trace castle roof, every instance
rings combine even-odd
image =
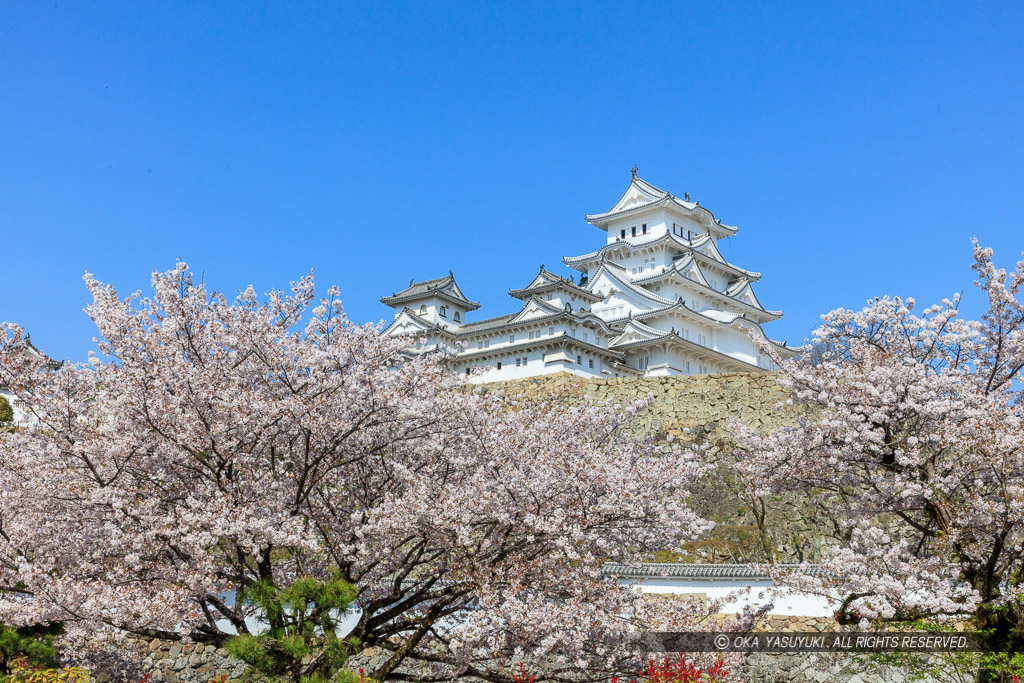
[[[679,315],[700,322],[718,327],[733,327],[745,325],[756,329],[764,340],[769,343],[784,357],[788,358],[796,355],[800,352],[800,348],[793,348],[770,338],[765,334],[760,323],[741,314],[713,309],[702,311],[697,311],[687,306],[685,302],[681,300],[668,306],[632,314],[627,316],[607,321],[609,325],[617,328],[635,321],[639,323],[646,320],[655,320],[675,315]],[[664,332],[653,328],[649,328],[659,335]]]
[[[710,286],[697,264],[690,259],[684,258],[675,262],[672,267],[664,268],[649,275],[633,280],[632,284],[637,287],[649,285],[665,279],[680,278],[696,291],[726,306],[736,306],[748,317],[760,323],[778,319],[782,316],[782,311],[765,309],[755,295],[749,278],[741,278],[729,284],[725,291],[721,292]]]
[[[610,335],[613,331],[604,320],[589,312],[576,312],[555,306],[548,302],[533,296],[518,312],[481,321],[465,324],[451,330],[456,336],[462,337],[503,328],[509,328],[538,323],[548,323],[560,318],[576,324],[586,324],[597,327]]]
[[[390,296],[381,297],[380,301],[386,305],[393,308],[433,297],[444,299],[469,311],[479,309],[479,304],[468,300],[459,288],[451,271],[447,276],[432,279],[419,282],[411,281],[407,288]]]
[[[685,338],[674,329],[667,332],[650,327],[636,320],[631,320],[626,325],[621,335],[609,343],[609,348],[620,351],[651,346],[670,345],[682,347],[693,356],[711,359],[728,368],[733,368],[739,371],[748,371],[755,370],[759,372],[767,371],[758,366],[689,340]]]
[[[527,286],[523,288],[509,290],[509,295],[518,299],[525,299],[536,295],[553,291],[564,291],[572,296],[594,302],[600,301],[601,297],[586,289],[574,283],[572,279],[562,277],[548,271],[541,265],[539,272]]]
[[[411,321],[421,332],[438,332],[452,339],[462,339],[505,329],[510,329],[537,324],[547,324],[561,319],[576,324],[581,324],[598,329],[609,335],[614,334],[615,330],[602,319],[588,311],[576,312],[556,306],[537,297],[531,297],[518,312],[458,325],[445,325],[424,321],[413,309],[405,307],[385,330],[385,332],[400,322]]]
[[[462,360],[470,360],[492,356],[502,356],[520,351],[553,346],[568,346],[577,348],[586,353],[600,356],[614,360],[624,364],[625,354],[619,351],[591,343],[564,333],[524,340],[498,347],[459,352],[458,357]]]
[[[654,307],[661,307],[672,304],[672,301],[639,286],[631,280],[629,272],[624,266],[606,260],[601,262],[599,269],[588,281],[588,288],[592,291],[600,281],[602,275],[606,275],[623,292],[632,294],[636,298],[645,302]]]
[[[638,251],[644,251],[664,246],[675,247],[683,254],[692,254],[697,260],[706,265],[711,265],[735,276],[742,276],[757,280],[761,278],[761,273],[744,269],[726,261],[717,248],[715,241],[710,235],[704,234],[694,237],[692,241],[687,241],[670,233],[666,233],[657,237],[644,239],[634,238],[618,239],[614,242],[605,245],[596,251],[578,256],[563,258],[563,263],[569,267],[578,270],[584,270],[596,263],[615,254],[627,254]]]
[[[609,578],[634,579],[665,579],[669,578],[710,580],[717,579],[738,579],[771,580],[770,575],[755,566],[740,564],[701,564],[679,563],[644,563],[637,565],[612,562],[606,562],[600,569],[602,576]],[[802,574],[816,575],[820,570],[819,565],[782,564],[774,567]]]
[[[610,222],[615,219],[641,213],[652,208],[665,207],[695,219],[702,225],[724,236],[734,235],[737,231],[737,227],[724,225],[708,210],[697,203],[677,198],[670,192],[658,188],[638,177],[634,166],[630,184],[620,198],[610,210],[597,214],[588,214],[584,217],[589,223],[603,230],[607,230]]]

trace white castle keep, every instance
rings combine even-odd
[[[463,294],[452,275],[411,284],[404,290],[380,299],[395,310],[395,318],[383,334],[409,336],[411,354],[443,348],[453,353],[454,368],[484,382],[563,372],[584,376],[614,377],[769,371],[777,368],[768,356],[760,352],[750,335],[766,339],[761,324],[780,318],[783,312],[765,309],[752,291],[761,274],[727,263],[716,243],[737,233],[737,228],[725,225],[687,195],[683,200],[638,178],[635,166],[629,188],[608,212],[585,216],[590,224],[607,233],[607,243],[595,252],[563,259],[565,265],[580,272],[578,281],[549,272],[543,266],[529,284],[508,294],[524,303],[517,313],[475,321],[467,315],[480,307]],[[799,350],[768,340],[783,358],[797,354]]]

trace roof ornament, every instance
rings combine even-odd
[[[633,181],[638,179],[638,169],[635,163],[631,170],[632,177]]]
[[[688,192],[684,192],[684,200],[688,202],[690,201],[690,196]]]
[[[410,278],[410,281],[409,286],[411,287],[414,283],[414,278]]]

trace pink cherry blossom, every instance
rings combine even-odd
[[[261,301],[250,287],[232,300],[206,289],[181,262],[174,270],[152,275],[153,295],[119,298],[112,287],[85,276],[94,301],[87,309],[99,331],[96,353],[84,365],[66,364],[54,371],[27,355],[23,331],[5,324],[0,335],[0,380],[9,386],[30,418],[21,430],[0,435],[0,616],[0,622],[18,624],[62,619],[78,642],[118,641],[124,634],[221,642],[228,627],[247,633],[250,608],[232,603],[230,592],[264,579],[284,585],[298,576],[328,577],[335,572],[358,586],[361,613],[352,635],[394,654],[369,676],[396,676],[399,662],[421,661],[430,680],[471,673],[490,680],[504,679],[515,658],[541,658],[551,663],[542,678],[620,670],[631,653],[622,638],[637,629],[702,629],[719,604],[651,599],[600,578],[599,565],[608,560],[637,563],[648,552],[677,549],[711,527],[685,506],[686,486],[704,470],[691,454],[627,437],[621,427],[633,412],[590,405],[525,404],[469,388],[447,370],[440,354],[406,357],[401,342],[382,337],[378,327],[348,322],[335,289],[318,301],[310,275]]]
[[[979,627],[997,629],[998,648],[1011,652],[1024,652],[1022,593],[1024,578],[1024,420],[1019,383],[1024,362],[1024,304],[1019,300],[1024,279],[1024,259],[1010,275],[993,265],[991,250],[974,245],[976,283],[988,299],[988,308],[978,322],[960,319],[957,297],[916,312],[914,300],[885,297],[870,302],[862,311],[835,310],[823,317],[824,324],[815,332],[813,352],[781,364],[780,383],[792,392],[794,403],[806,411],[800,427],[763,434],[735,425],[744,456],[741,467],[754,489],[812,497],[832,526],[832,546],[824,552],[822,573],[785,576],[784,580],[803,589],[837,597],[838,616],[844,620],[962,619],[973,615]]]

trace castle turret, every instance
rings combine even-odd
[[[479,309],[479,304],[468,300],[457,285],[453,274],[450,270],[448,276],[419,282],[411,280],[407,288],[390,296],[381,297],[380,301],[395,310],[396,319],[405,309],[409,309],[424,322],[445,327],[458,326],[465,322],[467,312]]]

